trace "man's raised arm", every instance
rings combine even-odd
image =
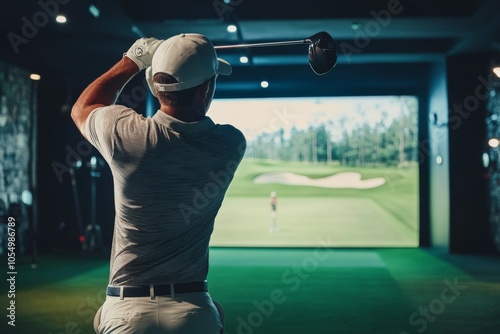
[[[152,38],[141,38],[134,43],[121,60],[117,63],[109,70],[94,81],[84,90],[74,105],[71,112],[71,117],[82,134],[85,136],[85,123],[90,113],[97,108],[114,104],[119,94],[127,82],[136,74],[141,70],[151,65],[151,61],[155,51],[163,41]]]

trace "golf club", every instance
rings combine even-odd
[[[218,50],[238,48],[261,47],[269,47],[290,45],[303,44],[309,44],[308,55],[310,65],[313,71],[318,75],[322,75],[328,72],[336,65],[337,57],[336,45],[334,39],[326,32],[322,31],[302,40],[286,41],[261,43],[220,46],[216,46],[215,49]]]

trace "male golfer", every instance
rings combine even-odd
[[[94,325],[97,333],[159,333],[214,334],[222,332],[223,316],[221,308],[216,307],[207,290],[208,248],[216,214],[245,150],[245,140],[240,131],[229,125],[217,125],[206,115],[214,95],[217,76],[231,74],[231,65],[218,58],[212,44],[205,36],[197,34],[181,34],[164,41],[148,38],[138,39],[120,61],[85,89],[73,107],[71,115],[79,130],[99,151],[110,166],[114,180],[115,220],[107,298],[96,316]],[[147,69],[146,75],[151,89],[160,102],[160,110],[152,117],[146,118],[126,106],[113,104],[124,85],[141,69]]]

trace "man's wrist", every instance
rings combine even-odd
[[[123,64],[124,67],[123,70],[134,75],[140,72],[140,67],[131,59],[125,55],[124,55],[121,60]]]

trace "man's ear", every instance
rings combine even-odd
[[[151,66],[147,68],[145,72],[146,80],[151,92],[155,97],[157,96],[157,92],[155,87],[154,86],[152,71],[152,67]]]
[[[207,81],[201,85],[199,91],[199,93],[204,99],[208,97],[208,94],[210,90],[210,81]]]

